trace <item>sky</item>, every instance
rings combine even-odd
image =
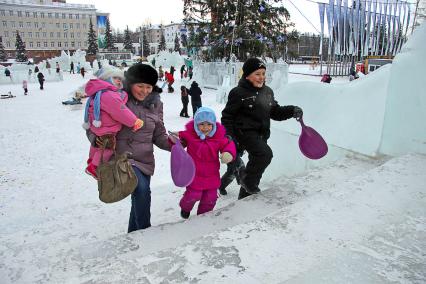
[[[121,0],[118,6],[116,1],[106,0],[68,0],[67,3],[94,4],[97,9],[103,12],[109,12],[112,27],[124,30],[127,24],[132,31],[148,21],[154,24],[169,24],[171,21],[178,22],[182,21],[183,0],[157,0],[153,1],[149,0],[136,1],[130,0]],[[296,30],[303,32],[318,33],[315,29],[297,10],[288,0],[284,0],[284,5],[290,11],[291,19],[296,25]],[[319,18],[317,4],[304,0],[291,0],[312,23],[319,31]],[[132,9],[133,6],[137,8]]]

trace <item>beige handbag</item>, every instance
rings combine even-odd
[[[107,144],[107,140],[102,148],[101,162],[97,169],[98,183],[99,198],[102,202],[111,203],[119,201],[125,198],[135,190],[138,181],[134,171],[128,159],[127,153],[117,155],[114,147],[114,157],[107,162],[103,162],[103,152]]]

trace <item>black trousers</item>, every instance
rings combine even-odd
[[[202,103],[200,102],[192,102],[191,105],[192,103],[193,116],[195,116],[195,114],[198,108],[202,107]]]
[[[40,88],[42,90],[43,90],[44,80],[39,80]]]
[[[188,107],[189,101],[183,101],[182,99],[182,103],[183,107],[180,113],[180,116],[183,117],[189,117],[188,112]]]
[[[237,135],[237,140],[240,145],[247,151],[248,155],[248,162],[245,169],[241,174],[241,177],[244,178],[244,183],[249,187],[257,187],[259,184],[263,174],[265,170],[271,162],[273,155],[272,150],[267,143],[267,139],[266,139],[256,131],[248,131],[246,132],[242,132]],[[239,199],[243,198],[250,195],[241,186],[240,191]]]

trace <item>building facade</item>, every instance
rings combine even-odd
[[[62,50],[69,51],[74,51],[78,49],[85,50],[88,45],[87,41],[90,21],[91,20],[95,31],[97,31],[97,11],[94,5],[78,4],[69,4],[64,0],[0,0],[0,35],[2,36],[4,48],[9,57],[14,57],[16,48],[15,45],[17,31],[25,44],[28,57],[33,58],[36,62],[43,59],[60,55]]]

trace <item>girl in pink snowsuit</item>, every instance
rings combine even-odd
[[[126,92],[122,90],[122,82],[124,75],[120,69],[108,67],[99,70],[97,74],[98,79],[92,79],[86,84],[85,91],[89,99],[86,104],[84,129],[89,129],[98,137],[108,135],[113,137],[114,141],[116,133],[125,125],[129,127],[133,127],[134,132],[143,126],[143,121],[137,118],[135,114],[125,106],[128,100],[128,96]],[[102,155],[102,149],[96,147],[94,142],[90,147],[88,165],[85,172],[97,179],[96,170],[101,161]],[[103,157],[103,161],[108,161],[113,154],[114,142],[111,149],[104,149]]]
[[[194,159],[196,171],[194,180],[187,188],[180,202],[181,212],[181,216],[185,219],[189,217],[191,211],[197,201],[199,201],[197,215],[212,211],[216,203],[218,196],[217,191],[221,184],[220,175],[219,153],[223,153],[220,156],[221,163],[230,163],[236,156],[236,148],[234,142],[227,138],[225,129],[216,119],[215,112],[211,109],[206,107],[202,107],[197,110],[193,120],[186,124],[186,130],[179,132],[179,139],[183,141],[187,146],[187,152]]]

